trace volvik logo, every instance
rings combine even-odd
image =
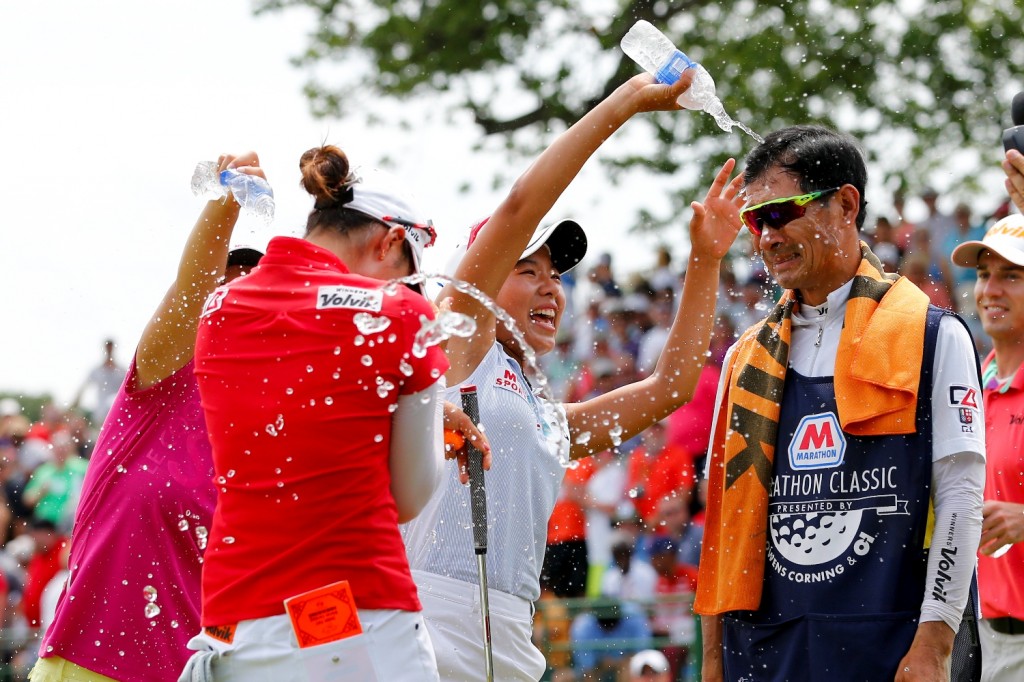
[[[831,412],[807,416],[802,419],[790,443],[788,452],[792,469],[815,469],[836,467],[843,463],[847,442],[835,414]]]
[[[316,309],[328,309],[339,308],[378,312],[382,310],[383,291],[346,286],[323,286],[318,288]]]

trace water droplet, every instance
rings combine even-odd
[[[277,418],[273,424],[268,424],[266,428],[266,432],[270,435],[275,437],[283,430],[284,426],[284,418],[282,414],[278,414]]]
[[[584,445],[588,443],[592,436],[591,432],[585,431],[578,434],[575,440],[576,444]]]
[[[222,485],[226,483],[226,479],[224,476],[221,476],[217,477],[217,483],[218,485]]]
[[[333,398],[330,396],[328,396],[324,398],[324,403],[329,406],[334,404],[333,403]]]
[[[232,478],[236,475],[236,471],[232,469],[226,473],[227,478]]]
[[[307,365],[306,369],[307,373],[312,373],[314,370],[313,366],[311,365]]]
[[[365,343],[365,339],[364,337],[360,335],[356,335],[353,340],[353,344],[358,347],[363,345]]]
[[[622,443],[621,436],[623,430],[621,425],[617,424],[609,430],[609,435],[611,438],[614,446],[618,447]]]
[[[144,613],[146,618],[154,618],[161,613],[161,608],[157,604],[153,603],[149,603],[145,606]],[[99,643],[97,641],[97,646]]]
[[[290,387],[287,387],[285,391],[287,395],[291,395],[294,393],[294,389]]]
[[[371,366],[373,363],[373,358],[369,355],[363,355],[360,359],[361,364],[367,367]]]
[[[392,383],[387,381],[383,381],[377,388],[377,393],[380,398],[387,398],[388,394],[396,387]]]
[[[174,620],[173,619],[170,623],[170,626],[175,629],[179,627],[179,625],[178,621]]]
[[[195,533],[197,540],[197,544],[200,550],[202,550],[206,548],[208,540],[208,530],[203,526],[197,526],[195,529]]]
[[[184,519],[181,519],[178,524],[178,526],[179,530],[184,531],[190,530],[189,529],[189,524],[188,520]]]
[[[235,543],[235,538],[232,536],[225,536],[223,539],[224,544],[226,544],[230,545]]]
[[[374,441],[375,443],[379,443],[383,441],[384,440],[384,436],[380,434],[378,434],[374,436]]]
[[[375,316],[369,313],[361,312],[354,315],[353,321],[360,333],[368,335],[381,332],[390,326],[391,320],[385,316]]]
[[[52,645],[48,645],[45,650],[49,653],[53,651],[53,647]]]
[[[392,414],[396,411],[398,407],[397,403],[393,403],[389,405],[388,406],[388,412]]]
[[[399,363],[399,369],[402,374],[407,377],[412,375],[414,373],[414,369],[405,359],[401,359]]]
[[[153,586],[149,585],[143,588],[143,595],[145,599],[149,602],[155,602],[157,598],[157,590]]]
[[[340,346],[336,346],[333,352],[335,356],[340,355],[341,351],[341,347]]]
[[[397,335],[393,333],[392,333],[388,335],[387,340],[390,343],[395,343],[397,339]]]

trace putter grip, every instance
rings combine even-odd
[[[473,526],[474,546],[476,554],[485,554],[487,547],[487,517],[485,483],[484,474],[482,463],[483,454],[470,439],[466,439],[466,444],[468,459],[468,470],[470,482],[471,511]],[[462,409],[475,425],[479,423],[479,411],[476,386],[466,386],[461,389]]]

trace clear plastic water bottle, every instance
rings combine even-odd
[[[191,182],[192,191],[197,196],[204,194],[212,194],[216,197],[225,197],[230,191],[243,210],[255,215],[268,224],[274,219],[275,205],[272,188],[266,180],[261,177],[242,173],[234,169],[226,169],[218,173],[218,163],[211,161],[197,163]]]
[[[662,32],[646,20],[639,20],[630,29],[623,38],[620,44],[623,52],[660,82],[669,85],[675,83],[686,69],[695,68],[692,84],[678,99],[679,105],[692,110],[702,110],[712,115],[723,129],[730,130],[732,123],[716,93],[714,80],[704,67],[688,58],[682,51],[678,50]],[[723,119],[731,124],[727,128],[723,123]]]

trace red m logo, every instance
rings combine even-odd
[[[825,420],[819,423],[811,423],[807,424],[804,432],[804,436],[799,446],[800,450],[831,448],[835,447],[831,420]]]

